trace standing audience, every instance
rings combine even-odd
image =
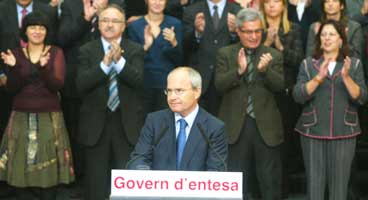
[[[63,86],[64,81],[65,63],[62,50],[57,47],[49,45],[48,39],[49,35],[49,26],[47,17],[39,12],[33,12],[24,18],[20,32],[22,41],[27,42],[26,47],[9,50],[1,53],[2,60],[9,68],[6,88],[15,94],[13,101],[12,112],[0,148],[0,180],[4,180],[10,185],[15,187],[17,199],[22,200],[32,199],[35,194],[39,194],[39,200],[51,200],[56,199],[57,184],[68,184],[74,180],[74,172],[72,164],[72,158],[67,131],[65,127],[60,105],[58,92]]]
[[[249,182],[249,173],[251,167],[255,166],[257,178],[259,183],[262,199],[271,200],[281,200],[281,169],[280,146],[284,139],[281,116],[274,97],[275,93],[281,91],[284,87],[283,62],[282,54],[278,50],[262,45],[262,17],[260,13],[253,9],[243,9],[237,14],[236,21],[236,32],[240,39],[240,42],[220,49],[218,55],[217,60],[215,82],[216,87],[223,95],[223,99],[220,107],[219,118],[225,122],[229,140],[229,169],[232,171],[240,171],[244,172],[245,178],[245,184]],[[249,191],[248,198],[252,191]]]
[[[349,45],[346,34],[346,28],[343,23],[335,20],[328,20],[323,22],[315,38],[316,44],[313,57],[309,57],[303,61],[300,67],[297,83],[295,86],[293,93],[295,99],[298,103],[303,104],[303,111],[296,126],[296,131],[301,134],[301,141],[305,167],[307,176],[307,199],[312,200],[321,200],[325,199],[325,190],[327,187],[330,200],[343,200],[347,199],[347,191],[350,174],[351,164],[354,156],[356,144],[356,136],[361,133],[357,111],[359,106],[364,104],[367,99],[367,88],[365,82],[362,64],[359,59],[353,57],[349,57]]]

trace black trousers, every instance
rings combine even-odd
[[[281,164],[280,147],[271,147],[265,144],[260,134],[254,119],[248,116],[245,120],[240,137],[236,143],[229,145],[229,169],[232,171],[240,171],[244,172],[243,181],[245,184],[243,188],[245,196],[251,196],[254,187],[251,180],[253,174],[252,169],[255,169],[255,173],[258,181],[262,197],[265,200],[281,200]]]
[[[327,140],[315,139],[303,136],[301,136],[301,142],[307,178],[307,200],[324,200],[326,187],[328,188],[329,200],[346,200],[347,198],[348,185],[352,161],[354,157],[356,142],[356,138],[333,140]]]
[[[127,139],[121,121],[120,112],[109,112],[106,121],[104,129],[98,142],[93,146],[85,147],[85,159],[84,196],[84,200],[103,200],[108,196],[110,189],[109,191],[111,173],[111,169],[124,169],[130,153],[133,149],[133,145],[130,144]]]
[[[53,186],[55,187],[45,188],[32,187],[22,188],[15,188],[16,200],[56,200],[57,192],[57,186]]]

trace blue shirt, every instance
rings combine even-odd
[[[18,23],[19,27],[21,27],[22,19],[22,11],[24,8],[18,4],[16,4],[17,12],[18,19]],[[33,1],[25,8],[27,11],[27,15],[33,11]]]
[[[173,17],[165,15],[163,21],[160,25],[161,31],[157,38],[155,38],[152,45],[145,55],[144,60],[144,84],[145,88],[155,88],[162,89],[166,88],[166,81],[168,73],[175,67],[182,64],[182,26],[181,22],[177,19]],[[128,38],[137,43],[144,45],[144,30],[146,25],[148,24],[143,16],[128,26],[127,32],[128,34]],[[174,29],[177,41],[177,46],[173,48],[169,41],[165,40],[163,36],[163,28],[170,28],[174,26]]]

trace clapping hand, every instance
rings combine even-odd
[[[245,72],[247,68],[247,64],[248,65],[245,53],[244,48],[241,48],[238,53],[238,66],[239,64],[238,73],[239,75],[243,75]]]
[[[50,58],[50,53],[49,51],[51,47],[49,44],[43,51],[40,57],[40,65],[41,67],[45,67],[48,62]]]
[[[172,28],[165,28],[163,29],[163,33],[164,39],[170,42],[173,47],[177,46],[176,33],[175,35],[174,27],[170,27]]]
[[[8,49],[6,52],[1,52],[1,57],[4,63],[9,66],[12,67],[14,67],[16,63],[16,59],[15,57],[11,51],[11,50]]]
[[[267,69],[268,64],[272,61],[273,57],[272,56],[270,53],[265,53],[267,54],[263,54],[260,58],[257,68],[258,68],[258,71],[263,72],[265,72]]]
[[[351,67],[351,59],[347,56],[344,60],[344,64],[342,69],[341,71],[341,75],[343,79],[347,78],[349,75],[349,71]]]

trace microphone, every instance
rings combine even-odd
[[[213,150],[216,156],[221,162],[224,167],[224,170],[227,171],[228,171],[228,169],[227,164],[223,158],[216,150],[215,148],[214,150],[212,143],[209,139],[205,133],[205,132],[201,124],[200,123],[196,123],[197,127],[198,127],[201,134],[210,148],[211,149]]]
[[[133,163],[140,158],[144,157],[149,151],[153,151],[154,150],[156,145],[159,144],[159,143],[165,134],[166,134],[169,127],[167,124],[163,129],[161,129],[159,136],[155,141],[154,143],[150,145],[147,151],[143,153],[138,153],[131,159],[126,163],[125,168],[126,169],[128,169],[132,163]],[[147,170],[151,168],[148,166],[144,166],[143,168]],[[164,126],[164,122],[163,121],[162,126]]]

